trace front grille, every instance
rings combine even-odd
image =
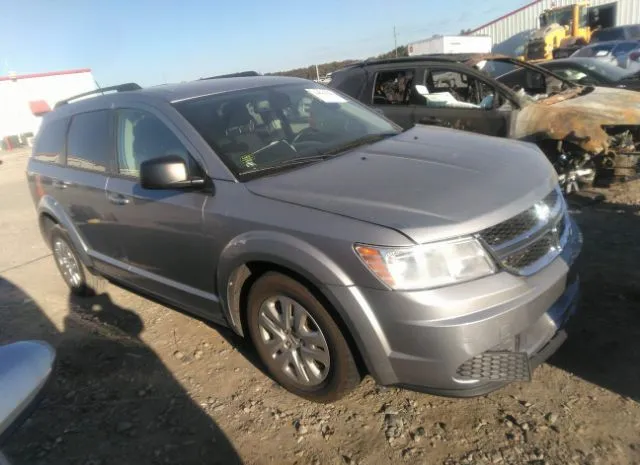
[[[495,226],[486,229],[480,233],[480,238],[486,243],[506,269],[520,275],[530,275],[540,270],[560,254],[566,241],[567,227],[566,218],[566,208],[561,194],[558,189],[554,189],[540,201],[525,211]]]
[[[483,231],[481,234],[486,243],[491,246],[495,246],[512,240],[526,233],[534,228],[539,221],[537,216],[535,206],[497,225]],[[559,193],[555,189],[542,200],[549,208],[553,208],[557,204]]]
[[[458,367],[456,374],[456,378],[463,380],[507,381],[531,381],[531,372],[527,352],[487,351],[468,360]]]
[[[543,258],[555,245],[552,233],[547,233],[538,240],[529,246],[519,251],[509,255],[502,262],[510,269],[523,269]]]

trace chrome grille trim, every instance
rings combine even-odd
[[[569,229],[565,202],[558,187],[533,206],[521,213],[497,225],[482,231],[478,236],[489,249],[503,268],[515,274],[526,276],[536,273],[554,260],[563,250],[568,239]]]

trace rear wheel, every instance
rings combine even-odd
[[[269,272],[255,282],[249,293],[247,315],[249,333],[259,355],[271,376],[286,389],[299,396],[317,402],[331,402],[344,396],[359,384],[361,377],[349,346],[338,326],[327,310],[304,285],[281,273]]]
[[[106,286],[106,280],[90,272],[79,258],[65,230],[57,224],[51,228],[50,237],[51,247],[56,264],[63,279],[73,294],[80,296],[92,296],[103,292]]]

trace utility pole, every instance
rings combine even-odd
[[[315,66],[316,71],[317,81],[321,80],[320,79],[318,67],[317,63]]]
[[[393,32],[394,40],[394,44],[395,56],[397,59],[398,55],[397,40],[396,28],[394,24]]]

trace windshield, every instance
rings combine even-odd
[[[626,77],[629,73],[629,71],[619,67],[593,59],[585,59],[580,61],[580,65],[585,68],[591,71],[612,81],[617,81]]]
[[[541,27],[545,27],[550,25],[554,23],[560,24],[562,26],[570,26],[572,19],[572,12],[573,6],[565,8],[557,9],[543,13],[540,18]]]
[[[280,167],[284,168],[321,160],[362,143],[374,142],[377,136],[395,135],[400,129],[366,107],[332,90],[310,82],[302,84],[291,84],[249,89],[193,99],[173,104],[194,127],[237,177],[242,177]]]
[[[542,66],[516,61],[512,61],[500,60],[500,62],[507,64],[508,68],[507,72],[495,78],[500,83],[514,91],[521,104],[525,104],[533,102],[570,89],[579,87],[579,85],[572,82],[564,76],[556,73],[556,70],[549,70]]]
[[[603,44],[598,44],[581,48],[572,55],[574,57],[587,57],[585,58],[596,57],[607,56],[615,46],[615,43],[601,43]]]
[[[599,41],[598,42],[626,39],[625,38],[624,30],[621,28],[613,28],[611,29],[604,29],[593,32],[591,40],[593,42]]]

